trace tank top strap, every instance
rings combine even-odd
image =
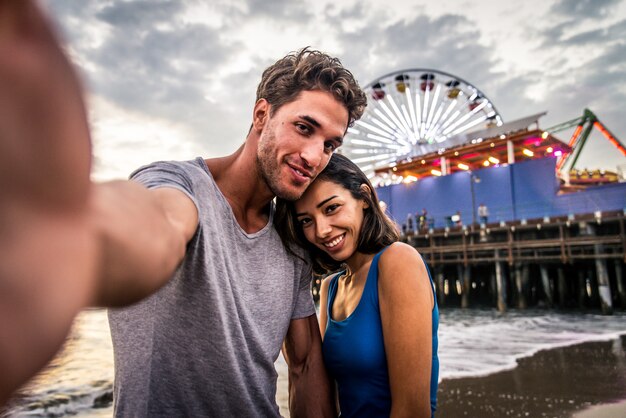
[[[378,291],[379,259],[383,252],[390,246],[387,246],[377,253],[374,257],[371,263],[363,292],[362,299],[370,300],[378,308],[379,304]]]
[[[334,299],[335,298],[338,286],[338,280],[341,275],[345,273],[345,270],[336,273],[332,276],[330,280],[327,298],[327,304],[326,308],[327,312],[327,322],[330,321],[331,315],[331,309],[333,305]]]

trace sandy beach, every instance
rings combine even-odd
[[[593,417],[626,418],[626,335],[617,340],[602,342],[590,342],[572,346],[541,351],[530,357],[519,360],[517,368],[483,377],[452,379],[442,381],[439,387],[439,400],[438,417],[479,417],[483,418],[522,417],[588,418]]]
[[[609,317],[592,314],[566,314],[540,311],[510,312],[504,315],[478,310],[446,310],[440,322],[440,354],[443,380],[440,385],[438,418],[473,417],[551,417],[584,418],[626,418],[626,316],[619,313]],[[64,417],[110,417],[114,414],[111,402],[113,373],[112,347],[105,311],[89,310],[80,315],[64,349],[14,400],[0,416]],[[276,398],[282,415],[288,417],[287,365],[281,355],[276,363],[278,377]]]

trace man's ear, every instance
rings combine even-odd
[[[266,99],[260,98],[255,104],[253,111],[253,120],[252,125],[253,129],[258,131],[262,131],[270,115],[270,110],[271,106]]]
[[[361,184],[360,188],[362,196],[370,196],[371,198],[372,192],[372,191],[368,185],[366,184]],[[364,198],[363,201],[364,205],[364,209],[366,209],[370,207],[369,203],[367,202],[372,199],[368,199],[370,200]]]

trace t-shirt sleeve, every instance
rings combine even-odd
[[[174,162],[160,161],[142,167],[133,172],[129,178],[140,183],[149,189],[166,187],[175,189],[180,191],[187,195],[193,202],[197,210],[200,209],[194,195],[193,182],[188,172],[182,166],[182,162]]]
[[[305,318],[315,314],[315,308],[311,291],[312,280],[313,276],[311,264],[302,262],[302,274],[300,278],[295,300],[295,304],[291,320],[296,319]]]

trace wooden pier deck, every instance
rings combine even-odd
[[[462,226],[410,233],[403,236],[403,240],[416,248],[422,255],[433,271],[440,304],[445,305],[449,295],[459,300],[462,307],[471,306],[472,293],[476,293],[478,279],[473,281],[472,276],[480,277],[480,287],[488,287],[492,299],[501,311],[512,305],[522,308],[536,304],[555,306],[600,307],[603,313],[610,314],[616,305],[626,309],[626,295],[623,266],[626,261],[626,237],[625,228],[626,216],[624,211],[614,211],[572,215],[561,217],[532,219],[507,222]]]

